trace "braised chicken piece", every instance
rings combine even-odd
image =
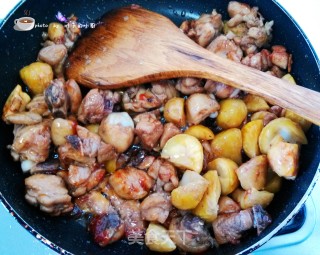
[[[137,86],[135,87],[131,87],[124,91],[123,98],[122,97],[123,106],[125,111],[140,112],[145,112],[148,110],[160,107],[162,103],[162,102],[153,92],[148,89],[145,89],[144,86]],[[155,93],[158,93],[156,88],[155,90],[154,88]]]
[[[66,184],[70,194],[74,197],[78,197],[83,195],[94,188],[99,185],[99,183],[103,181],[105,174],[105,169],[99,168],[98,165],[91,166],[89,167],[85,165],[71,164],[66,171],[57,171],[57,175],[63,178]]]
[[[219,35],[221,30],[222,30],[223,25],[222,20],[222,16],[215,11],[217,10],[213,10],[211,14],[202,14],[199,19],[195,20],[189,20],[185,21],[181,24],[180,29],[193,40],[200,45],[200,46],[205,47],[218,35]]]
[[[79,108],[82,101],[82,94],[79,86],[76,82],[75,80],[71,79],[65,83],[65,89],[67,92],[70,105],[70,112],[74,114],[76,114],[77,113]]]
[[[21,112],[19,113],[13,113],[6,117],[6,122],[11,124],[26,125],[34,125],[42,122],[42,117],[40,114],[33,112]]]
[[[205,140],[201,141],[201,142],[203,149],[204,158],[203,159],[203,169],[207,169],[207,167],[208,163],[212,161],[214,159],[214,155],[212,150],[211,147],[210,142],[206,140]]]
[[[98,154],[98,152],[100,145],[101,140],[100,136],[77,124],[76,129],[77,134],[81,141],[82,145],[82,147],[83,155],[91,158],[95,158]]]
[[[289,73],[291,71],[292,59],[292,55],[287,52],[285,47],[278,45],[274,45],[276,46],[272,46],[272,52],[270,56],[270,59],[272,63],[273,64],[280,68],[286,70],[287,68]]]
[[[204,94],[200,93],[195,93],[188,97],[186,101],[186,107],[187,121],[189,125],[194,125],[198,124],[206,118],[220,109],[220,105],[218,103],[215,99],[213,95]]]
[[[68,110],[69,105],[68,104],[68,95],[66,91],[64,86],[64,82],[60,79],[54,79],[45,91],[44,93],[45,97],[45,100],[53,116],[57,118],[59,117],[64,118],[66,118]]]
[[[31,204],[35,206],[39,206],[41,210],[53,216],[58,216],[61,214],[69,212],[73,210],[73,205],[70,197],[63,181],[61,177],[55,175],[35,174],[25,179],[26,191],[25,199]]]
[[[38,58],[41,61],[47,63],[53,67],[60,63],[65,57],[67,54],[67,48],[62,44],[54,44],[43,48],[39,51]]]
[[[101,123],[102,119],[112,112],[115,104],[120,102],[121,97],[119,93],[106,90],[91,89],[88,93],[83,99],[79,107],[78,112],[78,120],[85,124],[92,123]]]
[[[232,31],[240,25],[245,24],[246,29],[241,35],[237,34],[235,40],[236,44],[241,46],[241,48],[247,55],[257,53],[257,49],[267,45],[271,39],[271,34],[273,23],[273,21],[268,22],[264,23],[264,19],[258,11],[257,7],[251,7],[247,4],[241,3],[234,1],[230,1],[228,7],[228,12],[231,18],[226,24],[230,29]]]
[[[163,133],[160,139],[160,148],[163,148],[167,141],[174,136],[181,133],[181,131],[177,126],[170,122],[165,124],[164,125]]]
[[[252,208],[233,213],[227,214],[220,214],[216,220],[212,224],[214,232],[214,235],[218,244],[223,244],[227,243],[238,244],[244,232],[254,227],[257,228],[258,235],[271,223],[271,219],[267,212],[259,205],[257,205]]]
[[[240,90],[236,88],[230,86],[223,83],[218,82],[210,80],[207,80],[204,86],[204,90],[205,89],[207,93],[211,94],[211,93],[215,95],[218,98],[222,99],[229,98],[233,98],[237,96],[239,94]]]
[[[140,202],[137,200],[125,200],[119,197],[115,191],[109,183],[107,179],[99,185],[103,194],[108,198],[114,208],[117,210],[125,224],[125,233],[126,237],[136,238],[143,237],[145,233],[145,225],[142,219],[140,211]]]
[[[35,95],[30,102],[26,105],[26,109],[30,112],[37,113],[42,116],[45,117],[50,115],[50,111],[49,111],[47,103],[46,104],[44,95],[40,94],[36,95]]]
[[[158,145],[158,142],[163,132],[163,126],[161,122],[157,118],[155,114],[151,112],[147,112],[149,113],[144,113],[137,115],[134,119],[135,125],[136,123],[135,129],[135,133],[139,138],[141,142],[143,148],[150,150],[152,150],[154,147]]]
[[[51,160],[47,160],[49,161],[42,162],[35,164],[30,167],[30,174],[43,173],[56,173],[60,167],[60,161],[57,159],[53,159]]]
[[[17,127],[14,132],[14,138],[13,143],[10,147],[11,153],[17,155],[18,153],[18,158],[13,155],[13,157],[22,160],[30,160],[37,163],[44,162],[47,158],[49,154],[50,145],[51,141],[50,132],[50,121],[45,121],[35,125],[21,126]]]
[[[145,170],[150,169],[148,168],[152,165],[156,158],[153,156],[145,156],[142,160],[137,166],[137,168],[142,169],[140,170]]]
[[[251,209],[247,209],[241,211],[237,213],[226,214],[218,215],[218,218],[214,221],[212,225],[213,225],[214,235],[218,244],[222,244],[229,243],[235,244],[239,243],[243,233],[253,227],[253,215]]]
[[[177,80],[176,88],[177,90],[186,95],[190,95],[194,93],[199,93],[204,91],[203,82],[203,80],[202,79],[194,78],[181,78]]]
[[[141,170],[137,169],[133,167],[125,167],[127,168],[117,170],[110,176],[109,181],[110,184],[115,191],[118,196],[125,199],[140,199],[145,197],[149,192],[153,186],[154,182],[152,178],[145,172]]]
[[[152,164],[148,170],[148,175],[152,177],[156,182],[155,187],[154,185],[154,190],[158,192],[162,192],[164,191],[169,192],[171,191],[178,186],[179,182],[176,169],[175,168],[171,163],[164,159],[158,158]]]
[[[116,158],[118,154],[116,150],[112,145],[105,143],[102,141],[101,141],[99,146],[98,151],[97,159],[98,163],[103,163],[109,160]]]
[[[242,209],[241,208],[238,203],[236,203],[233,199],[228,196],[222,196],[219,198],[218,207],[219,209],[218,214],[225,214],[238,212]]]
[[[170,195],[167,193],[162,193],[158,192],[150,195],[145,198],[142,202],[140,207],[142,220],[146,220],[152,222],[156,222],[156,221],[163,224],[167,219],[172,208],[171,200],[170,199]]]
[[[75,203],[81,210],[82,211],[86,213],[90,213],[94,215],[103,215],[108,213],[114,210],[109,200],[105,197],[98,191],[93,190],[75,199]]]
[[[270,67],[271,69],[272,64],[270,60],[270,52],[267,50],[265,49],[261,51],[262,52],[248,54],[245,58],[242,59],[241,63],[261,71],[267,71]]]
[[[228,37],[224,35],[220,35],[209,44],[207,48],[210,51],[220,56],[221,57],[229,59],[236,62],[240,62],[243,56],[243,53],[240,47],[235,44],[233,40],[228,39]]]
[[[117,241],[122,238],[125,232],[125,226],[118,213],[114,211],[115,212],[109,212],[105,214],[94,215],[91,219],[88,227],[89,231],[92,235],[95,242],[99,244],[102,248],[103,247],[116,241]]]
[[[58,151],[59,158],[61,162],[62,163],[67,165],[74,162],[77,162],[88,165],[93,165],[96,161],[96,159],[84,155],[83,151],[83,145],[81,139],[76,135],[69,135],[65,137],[67,141],[65,144],[59,146],[57,151]]]
[[[205,251],[210,248],[213,244],[213,239],[210,234],[204,221],[198,217],[188,213],[181,217],[172,219],[169,229],[171,238],[178,247],[183,251],[193,253],[200,253]]]
[[[170,99],[174,97],[178,97],[179,95],[179,94],[174,85],[175,84],[173,80],[162,80],[160,81],[159,81],[151,83],[152,89],[151,87],[151,92],[160,100],[162,104],[164,104]]]

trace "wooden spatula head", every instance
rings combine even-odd
[[[132,6],[110,11],[101,19],[102,23],[92,30],[80,40],[69,56],[66,66],[66,77],[75,79],[78,83],[92,88],[97,87],[104,89],[112,89],[122,87],[135,85],[164,78],[182,77],[186,73],[178,71],[183,65],[180,61],[169,54],[173,50],[167,51],[171,48],[175,51],[177,41],[183,48],[185,37],[181,30],[174,25],[168,18],[158,14],[136,6]],[[187,38],[188,42],[198,47],[195,43]]]

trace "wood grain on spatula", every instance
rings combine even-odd
[[[182,77],[198,77],[218,81],[241,89],[250,93],[264,97],[268,102],[291,110],[315,124],[320,125],[320,93],[300,86],[294,86],[285,81],[260,71],[220,57],[199,46],[190,39],[173,23],[167,18],[159,14],[134,6],[109,11],[103,18],[101,24],[80,39],[76,47],[69,56],[66,67],[66,74],[68,78],[72,78],[82,85],[93,88],[112,89],[126,87],[163,79]]]

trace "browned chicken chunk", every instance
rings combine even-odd
[[[179,182],[179,181],[175,167],[169,162],[164,159],[158,158],[153,163],[148,170],[148,175],[152,177],[156,182],[154,189],[155,190],[159,192],[165,191],[169,192],[171,191],[178,186]]]
[[[110,184],[113,188],[118,196],[125,199],[140,199],[145,197],[149,192],[152,187],[154,182],[152,178],[145,172],[141,170],[137,169],[133,167],[125,167],[127,168],[117,170],[110,176],[109,181]]]
[[[134,120],[136,124],[135,130],[135,134],[139,137],[143,148],[151,150],[152,149],[159,144],[158,143],[158,142],[163,132],[163,126],[154,113],[144,113],[137,115],[134,119]]]
[[[26,191],[25,199],[31,204],[36,206],[40,206],[40,210],[41,210],[53,216],[57,216],[61,214],[69,212],[73,209],[73,205],[70,197],[63,181],[61,177],[53,175],[35,174],[25,179]]]
[[[142,219],[153,222],[157,221],[158,222],[163,224],[166,220],[167,219],[172,208],[172,204],[171,203],[169,194],[165,193],[159,193],[154,193],[146,197],[142,202],[140,207]]]
[[[186,21],[183,22],[180,27],[185,34],[186,34],[197,43],[201,46],[205,47],[219,34],[221,30],[223,25],[222,20],[222,16],[215,11],[217,10],[213,10],[211,14],[205,14],[201,15],[199,19],[196,20]]]
[[[11,152],[14,154],[18,154],[21,160],[30,160],[37,163],[44,162],[47,158],[49,154],[50,145],[51,141],[50,132],[50,122],[46,121],[35,125],[21,126],[15,130],[14,139],[13,143],[11,147]]]
[[[116,103],[120,102],[120,94],[117,92],[112,92],[108,90],[91,89],[81,102],[78,112],[78,120],[85,124],[90,123],[100,123],[103,118],[113,111],[113,108]]]

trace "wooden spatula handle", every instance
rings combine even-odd
[[[176,53],[173,57],[177,59],[181,58],[181,61],[186,61],[187,58],[190,63],[190,70],[180,70],[179,76],[184,76],[186,75],[213,80],[221,82],[262,97],[266,99],[269,103],[280,106],[284,108],[289,109],[308,120],[320,126],[320,93],[298,85],[294,85],[286,81],[255,69],[234,62],[227,59],[222,58],[199,47],[196,52],[195,47],[192,47],[192,51],[188,51],[188,48],[180,48],[176,48]],[[176,43],[174,47],[178,47]]]

